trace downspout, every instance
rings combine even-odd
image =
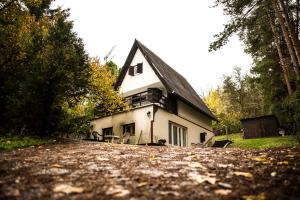
[[[151,143],[153,143],[154,142],[153,137],[153,126],[155,119],[155,113],[156,113],[158,109],[156,105],[153,105],[153,112],[152,119],[150,123],[150,131]]]

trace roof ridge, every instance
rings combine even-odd
[[[143,51],[147,51],[143,53],[150,54],[148,53],[153,54],[151,55],[157,58],[154,58],[159,60],[159,62],[162,62],[164,66],[162,67],[167,68],[170,70],[176,75],[174,76],[179,76],[180,79],[183,79],[185,82],[185,87],[188,87],[190,91],[192,89],[191,98],[197,101],[203,106],[201,110],[207,114],[215,119],[215,117],[212,113],[212,112],[209,108],[204,102],[200,96],[195,90],[189,83],[184,76],[183,76],[170,66],[162,59],[147,47],[142,43],[136,39],[135,41],[136,41],[139,47]],[[161,76],[161,72],[160,69],[158,69],[156,64],[153,63],[153,59],[151,57],[147,59],[150,59],[152,63],[148,63],[153,65],[159,73]],[[173,84],[171,87],[168,83],[168,87],[170,87],[174,92]],[[188,102],[190,103],[194,105],[194,106],[199,107],[199,104],[198,106],[194,103],[192,102]],[[183,95],[178,93],[178,95],[184,98]],[[180,81],[182,82],[182,80],[177,80]],[[164,77],[162,76],[162,78],[166,78]],[[176,91],[175,92],[176,94]],[[195,95],[197,96],[194,96]]]
[[[168,92],[174,93],[180,99],[187,103],[191,106],[196,109],[213,119],[217,120],[216,118],[208,107],[204,102],[200,96],[189,83],[184,76],[179,73],[169,65],[157,55],[138,40],[136,38],[127,58],[118,78],[115,87],[116,88],[120,86],[123,80],[130,65],[130,63],[138,48],[140,49],[145,58],[152,68],[165,87],[167,88]]]

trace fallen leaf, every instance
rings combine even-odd
[[[123,197],[128,195],[129,193],[130,195],[130,191],[126,189],[125,190],[122,186],[118,185],[115,185],[115,186],[108,188],[107,192],[106,190],[106,195],[112,195],[116,197]]]
[[[216,178],[214,177],[207,176],[201,175],[197,173],[193,172],[190,172],[188,175],[189,178],[197,182],[198,183],[200,183],[207,182],[211,184],[215,184],[216,182]]]
[[[227,183],[220,182],[219,184],[218,182],[218,186],[229,189],[233,188],[232,187],[232,185]]]
[[[51,167],[61,168],[62,166],[58,164],[55,164],[51,165]]]
[[[149,161],[152,161],[156,159],[155,156],[151,156],[150,158],[149,156]]]
[[[247,172],[234,172],[234,175],[238,176],[242,176],[248,178],[253,178],[253,175],[251,173]]]
[[[136,186],[138,187],[142,187],[147,185],[149,183],[145,182],[141,182],[143,183],[140,183]]]
[[[265,162],[269,160],[265,157],[253,157],[255,158],[251,158],[251,160],[262,162]]]
[[[266,198],[265,194],[263,193],[260,194],[256,196],[257,195],[246,195],[242,196],[243,199],[248,200],[265,200]]]
[[[270,175],[273,177],[274,177],[278,174],[276,172],[272,172]]]
[[[59,192],[68,194],[73,193],[81,193],[85,190],[81,187],[76,187],[66,184],[58,184],[60,185],[56,185],[53,191],[59,193]]]
[[[220,195],[224,195],[225,196],[231,193],[232,191],[233,190],[223,189],[218,189],[214,191],[215,194]]]
[[[15,197],[20,196],[20,191],[17,189],[10,188],[6,194],[8,196]]]
[[[109,161],[109,159],[108,158],[104,158],[100,156],[98,156],[95,158],[99,161]]]
[[[282,162],[277,162],[278,165],[288,165],[290,163],[287,161],[280,161]]]
[[[197,162],[191,162],[187,165],[190,167],[195,168],[199,168],[207,170],[205,169],[208,169],[199,163]]]

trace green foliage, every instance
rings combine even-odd
[[[109,115],[113,113],[122,111],[128,108],[128,106],[124,99],[120,96],[119,92],[114,90],[113,85],[115,82],[117,77],[115,73],[118,70],[116,66],[113,62],[109,65],[101,65],[98,59],[92,59],[90,62],[91,75],[89,81],[89,87],[90,91],[89,96],[89,101],[90,105],[94,108],[95,113],[93,113],[97,116]],[[113,72],[111,66],[116,67],[116,70]]]
[[[249,139],[243,139],[243,135],[239,133],[237,134],[229,134],[228,136],[229,140],[233,140],[231,141],[235,142],[228,147],[234,147],[246,149],[265,149],[272,148],[287,147],[300,146],[300,143],[297,141],[296,136],[286,136],[280,137],[282,136],[276,137],[259,138]],[[226,140],[227,136],[225,135],[221,135],[223,136],[216,136],[215,139],[217,141],[222,140]]]
[[[0,139],[0,150],[10,150],[18,148],[30,147],[31,146],[36,146],[53,142],[54,141],[48,138],[41,138],[33,136],[1,136]]]
[[[99,59],[94,58],[89,60],[89,72],[90,72],[87,86],[88,92],[84,97],[83,95],[79,102],[71,102],[65,101],[62,106],[64,116],[61,119],[59,130],[61,132],[70,134],[75,135],[83,135],[90,130],[90,121],[94,118],[98,116],[103,116],[122,111],[128,107],[126,102],[124,100],[120,95],[119,92],[114,90],[113,85],[117,77],[111,70],[111,66],[103,65],[100,64]],[[117,70],[117,65],[113,65]]]
[[[282,53],[285,60],[288,64],[288,73],[292,89],[295,92],[297,85],[296,77],[289,60],[290,56],[283,38],[283,34],[275,17],[273,8],[270,0],[263,1],[257,0],[216,0],[214,5],[223,7],[224,14],[230,16],[230,21],[224,26],[224,30],[220,33],[215,35],[215,41],[210,44],[209,51],[217,50],[227,43],[228,38],[234,34],[238,34],[244,45],[245,52],[252,56],[254,62],[252,66],[250,82],[254,84],[260,96],[262,96],[262,102],[255,105],[260,105],[265,112],[274,114],[279,118],[280,124],[286,127],[288,132],[295,133],[296,131],[300,132],[299,125],[299,112],[298,107],[300,100],[299,96],[295,95],[289,97],[280,62],[278,53],[274,42],[274,38],[268,18],[268,14],[274,20],[275,27],[280,37],[278,38],[281,42]],[[292,16],[297,16],[299,10],[294,8],[299,7],[296,1],[288,1],[288,10]],[[236,103],[240,102],[237,94],[233,100]],[[258,93],[254,93],[250,98],[256,97]],[[300,25],[295,22],[296,30]],[[230,86],[230,80],[228,80],[228,86]]]
[[[106,63],[106,65],[110,71],[113,76],[117,77],[119,73],[118,68],[118,66],[112,61],[110,61]]]
[[[239,132],[241,129],[240,119],[262,115],[268,113],[262,106],[263,102],[261,91],[258,84],[255,82],[253,82],[253,78],[247,75],[242,75],[240,67],[236,67],[231,75],[224,76],[223,83],[219,88],[210,92],[204,99],[207,105],[211,108],[213,113],[216,115],[220,122],[213,124],[213,128],[222,132],[223,134],[225,131],[225,126],[228,127],[228,131],[232,133],[235,132]]]
[[[94,60],[90,63],[82,41],[72,29],[74,24],[68,20],[68,10],[51,10],[51,0],[32,0],[10,1],[6,0],[0,4],[0,75],[0,133],[11,132],[18,133],[24,129],[29,133],[41,135],[48,135],[55,132],[74,133],[81,133],[89,130],[89,120],[94,117],[94,110],[96,106],[106,113],[111,113],[122,110],[126,105],[117,92],[113,90],[113,84],[116,78],[118,69],[112,61],[106,66],[102,66]]]

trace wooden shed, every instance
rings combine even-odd
[[[243,129],[244,135],[244,139],[253,138],[266,137],[275,136],[279,136],[279,124],[277,118],[273,115],[265,115],[267,116],[263,116],[251,118],[242,119],[241,121]]]

